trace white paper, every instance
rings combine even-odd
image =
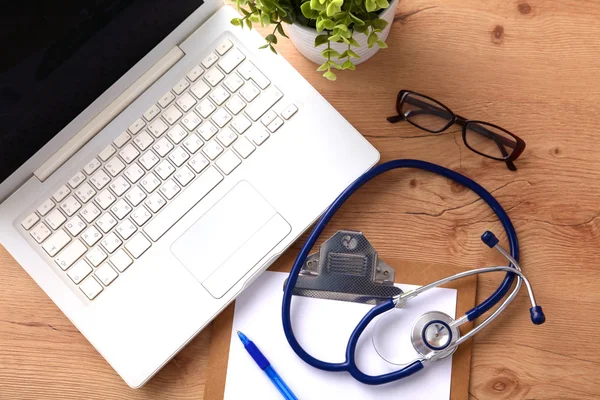
[[[265,374],[254,362],[237,337],[236,330],[242,331],[256,344],[282,378],[300,400],[315,399],[379,399],[448,399],[450,395],[451,375],[451,357],[427,365],[422,370],[407,378],[388,384],[376,386],[365,385],[356,381],[346,372],[327,372],[314,368],[303,361],[293,352],[284,335],[281,317],[281,304],[283,292],[283,284],[288,274],[276,272],[266,272],[236,299],[224,398],[228,400],[251,399],[280,400],[281,396]],[[324,361],[343,362],[348,338],[358,322],[372,306],[354,303],[294,296],[292,303],[292,323],[297,339],[308,353]],[[414,322],[423,314],[430,311],[441,311],[455,318],[456,290],[439,288],[429,291],[409,301],[404,309],[395,309],[382,317],[375,336],[380,351],[394,362],[412,362],[418,357],[409,339]],[[357,347],[357,365],[366,373],[372,375],[395,371],[401,367],[386,363],[376,352],[372,342],[375,319],[365,331]],[[415,286],[399,284],[405,292]]]

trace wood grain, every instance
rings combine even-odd
[[[599,251],[600,229],[600,135],[597,130],[600,99],[600,3],[594,0],[489,0],[401,0],[388,42],[389,47],[351,73],[339,72],[337,82],[328,82],[284,39],[278,49],[382,154],[382,160],[413,158],[434,162],[464,173],[491,191],[509,212],[518,232],[522,248],[522,263],[549,321],[539,328],[529,323],[527,298],[523,291],[507,312],[476,338],[473,348],[471,399],[587,399],[600,397],[600,346],[592,335],[600,329]],[[204,331],[144,388],[132,392],[19,266],[4,250],[0,250],[0,399],[147,399],[154,398],[203,399],[210,328]],[[395,172],[371,182],[352,199],[335,218],[328,231],[344,228],[361,229],[384,257],[474,267],[499,263],[503,260],[480,243],[479,235],[487,229],[502,232],[492,212],[472,193],[440,177],[418,171]],[[500,163],[485,159],[465,149],[458,129],[440,136],[428,136],[407,124],[388,125],[384,117],[393,114],[396,92],[404,87],[434,96],[463,116],[494,122],[520,135],[527,143],[527,150],[517,162],[518,172],[510,172]],[[500,276],[483,276],[479,278],[478,297],[482,301],[499,282]]]

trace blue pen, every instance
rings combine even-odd
[[[250,340],[241,332],[237,331],[238,336],[243,343],[244,347],[258,365],[267,375],[271,381],[280,392],[284,399],[289,400],[298,400],[289,387],[285,383],[270,364],[270,363],[254,343]]]

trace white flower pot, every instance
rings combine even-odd
[[[320,34],[313,28],[303,26],[297,23],[285,27],[287,33],[294,45],[302,55],[311,61],[320,65],[327,61],[320,53],[327,47],[324,45],[314,48],[315,37]],[[361,33],[355,33],[353,37],[360,44],[359,48],[352,47],[352,50],[356,52],[361,58],[351,60],[355,64],[359,64],[364,62],[375,55],[380,48],[376,45],[368,49],[367,36]],[[381,11],[380,17],[389,23],[386,27],[379,35],[380,40],[385,41],[389,34],[399,0],[393,0],[388,8]],[[341,53],[347,50],[347,44],[343,43],[331,43],[331,47]]]

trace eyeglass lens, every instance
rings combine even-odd
[[[476,152],[489,157],[500,160],[505,160],[509,158],[514,151],[517,145],[516,139],[510,134],[502,129],[486,123],[478,122],[469,122],[465,127],[465,134],[464,139],[467,146]]]
[[[447,128],[454,118],[453,113],[440,103],[417,94],[408,92],[402,98],[398,112],[405,117],[407,121],[422,129],[435,133],[440,132]]]

